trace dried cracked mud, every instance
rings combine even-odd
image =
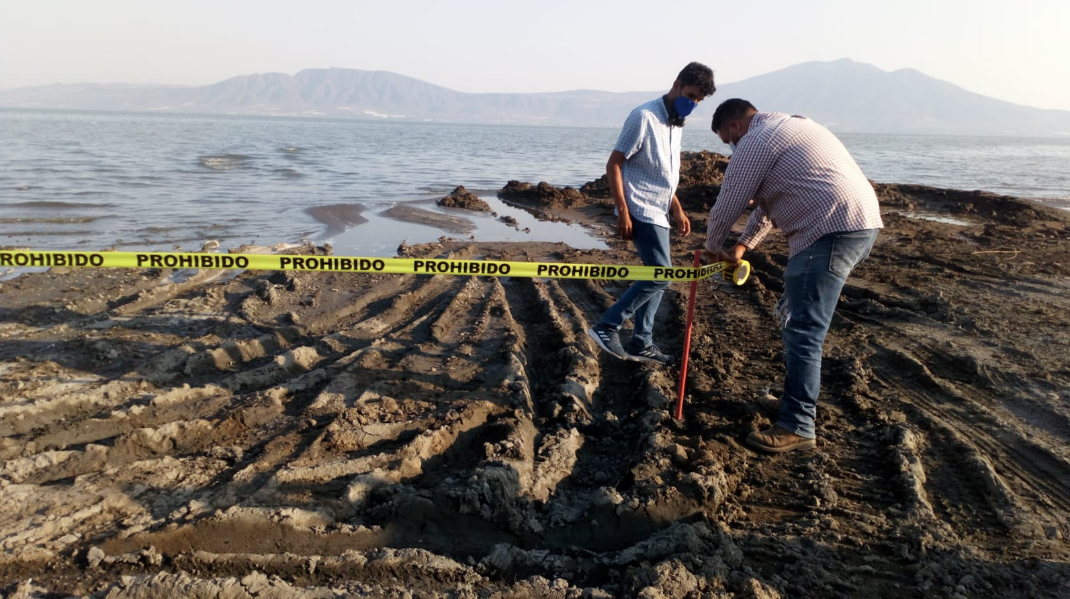
[[[620,361],[599,352],[584,332],[624,289],[625,283],[512,278],[164,270],[53,270],[0,282],[0,588],[9,597],[625,597],[658,598],[893,597],[1067,597],[1070,582],[1070,214],[1012,198],[909,186],[879,185],[887,228],[845,289],[826,347],[818,451],[769,457],[743,447],[747,432],[770,424],[753,399],[782,385],[782,347],[773,308],[781,289],[787,247],[777,235],[749,255],[755,274],[742,288],[708,280],[700,283],[684,420],[671,418],[679,371]],[[409,255],[632,264],[635,254],[620,242],[608,251],[580,251],[553,244],[445,243],[407,247]],[[659,344],[680,354],[688,285],[674,284],[658,312]],[[697,231],[704,231],[707,192],[686,203]],[[678,263],[687,264],[700,238],[673,239]],[[605,212],[605,204],[588,197],[589,213]]]

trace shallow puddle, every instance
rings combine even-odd
[[[968,221],[933,213],[915,212],[899,212],[898,214],[908,218],[926,220],[947,224],[959,226],[970,226],[974,224]]]
[[[433,242],[444,236],[481,242],[563,242],[576,249],[608,249],[604,240],[592,234],[591,230],[579,224],[541,220],[521,208],[507,204],[493,195],[480,193],[479,198],[491,206],[494,214],[465,210],[440,208],[431,201],[411,202],[426,212],[432,212],[454,219],[461,219],[472,222],[470,232],[460,234],[434,226],[434,222],[421,223],[403,221],[393,217],[387,209],[364,212],[368,221],[322,241],[332,244],[335,255],[364,256],[395,256],[398,246],[403,242],[410,245]],[[511,217],[516,224],[508,224],[501,219]]]

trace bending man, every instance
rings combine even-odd
[[[626,120],[606,168],[610,191],[616,205],[617,233],[623,240],[631,239],[645,266],[671,266],[669,238],[669,213],[682,236],[690,235],[690,223],[675,194],[679,179],[682,129],[686,118],[699,102],[715,92],[712,69],[693,61],[681,71],[667,94],[635,108]],[[662,352],[653,342],[653,328],[656,312],[668,281],[638,281],[631,285],[588,333],[602,349],[621,359],[671,364],[675,358]],[[619,340],[618,330],[629,317],[634,319],[633,334],[626,349]]]
[[[746,443],[764,451],[777,452],[816,448],[815,416],[820,387],[823,344],[841,291],[851,271],[868,256],[882,225],[876,192],[841,142],[827,129],[804,117],[758,111],[747,100],[729,99],[716,108],[712,124],[713,132],[733,150],[718,198],[710,212],[705,248],[709,260],[739,261],[746,250],[755,248],[775,225],[785,234],[789,249],[783,295],[777,306],[785,349],[785,381],[781,397],[758,399],[764,409],[777,414],[774,426],[768,430],[751,432]],[[731,251],[721,251],[731,227],[752,199],[756,205],[741,237]]]

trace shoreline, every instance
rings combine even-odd
[[[374,133],[362,128],[345,128],[355,143],[328,152],[318,141],[339,133],[328,126],[295,127],[264,122],[266,136],[242,136],[247,127],[238,122],[191,123],[187,136],[171,121],[115,118],[106,127],[86,117],[25,118],[7,115],[17,140],[34,147],[48,147],[49,136],[66,135],[89,154],[54,148],[45,156],[9,154],[9,169],[0,178],[0,201],[6,213],[0,227],[5,244],[54,249],[101,249],[115,245],[133,249],[168,251],[176,244],[190,250],[213,238],[227,248],[250,243],[299,242],[303,237],[318,243],[337,234],[304,212],[305,208],[349,203],[373,212],[397,201],[405,202],[443,195],[459,183],[493,192],[509,179],[577,185],[604,172],[605,155],[615,139],[615,130],[574,131],[486,129],[457,132],[426,128],[397,128],[398,148],[385,157],[377,151]],[[1000,142],[990,140],[925,139],[850,135],[851,149],[863,170],[876,181],[925,183],[939,188],[987,188],[1017,195],[1068,196],[1064,178],[1070,147],[1064,143]],[[706,127],[689,128],[683,141],[689,151],[721,147]],[[531,155],[512,156],[507,149],[518,143],[531,145]],[[442,234],[420,228],[422,238],[407,243],[435,241]],[[393,239],[374,248],[381,254],[397,246]],[[401,223],[384,219],[385,226],[405,230]],[[124,149],[106,160],[108,147]],[[188,136],[203,143],[188,145]]]

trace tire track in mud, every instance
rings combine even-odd
[[[548,315],[570,315],[566,335],[569,342],[579,347],[583,357],[579,366],[591,374],[586,374],[584,418],[575,422],[583,436],[585,444],[576,464],[577,475],[572,477],[572,486],[589,490],[607,485],[619,491],[629,491],[635,482],[634,470],[643,459],[644,442],[651,431],[638,421],[647,409],[667,409],[667,398],[651,391],[652,379],[663,380],[656,368],[618,359],[605,353],[590,340],[586,332],[626,288],[626,284],[611,283],[611,290],[593,281],[550,281],[538,288],[546,292],[539,297]],[[655,330],[664,332],[668,330],[664,317],[659,317]],[[570,380],[580,378],[569,373]],[[578,361],[574,356],[571,361],[575,366]],[[577,350],[570,347],[573,357]],[[583,485],[582,480],[591,481]]]
[[[416,460],[429,460],[445,451],[452,443],[415,434],[437,420],[448,421],[439,430],[461,432],[481,425],[489,414],[485,409],[462,418],[460,423],[449,423],[452,413],[466,414],[460,401],[487,382],[473,379],[470,371],[455,380],[453,374],[467,369],[456,367],[482,339],[466,340],[471,313],[485,314],[489,300],[472,301],[477,293],[485,295],[488,287],[473,280],[434,276],[414,283],[408,292],[369,311],[373,326],[348,328],[343,335],[356,337],[383,334],[339,361],[347,366],[310,402],[307,415],[328,424],[301,456],[274,476],[281,482],[328,482],[343,477],[364,476],[363,483],[350,482],[344,495],[351,504],[381,486],[416,476],[421,468],[399,468],[401,476],[381,477],[382,484],[374,483],[367,473],[392,467],[396,455],[412,454]],[[439,395],[434,402],[406,398],[414,393],[425,395]],[[420,444],[442,446],[429,454]],[[421,309],[412,309],[417,300],[422,301]],[[340,452],[350,457],[330,458]]]
[[[591,520],[597,520],[596,512],[581,520],[580,514],[590,511],[599,489],[616,477],[611,473],[624,471],[632,458],[628,455],[607,455],[603,448],[607,445],[601,435],[592,434],[606,419],[608,407],[600,395],[606,374],[586,336],[589,312],[574,301],[577,287],[583,289],[584,283],[566,282],[564,286],[555,281],[510,279],[503,285],[517,329],[517,354],[530,376],[534,412],[518,426],[526,447],[518,466],[526,479],[530,469],[531,482],[526,493],[529,497],[527,509],[537,510],[539,524],[533,529],[516,531],[521,534],[521,546],[533,549],[568,547],[594,536]],[[605,536],[613,535],[615,528],[610,519],[604,519]]]
[[[597,523],[614,522],[617,528],[600,528],[583,540],[584,546],[604,549],[625,546],[668,525],[702,513],[713,513],[726,497],[726,481],[719,461],[707,458],[701,440],[679,436],[678,425],[668,417],[673,404],[676,370],[622,361],[607,355],[588,341],[591,351],[597,351],[602,372],[601,382],[594,395],[599,416],[589,425],[581,427],[586,441],[576,469],[595,473],[590,483],[573,487],[579,489],[589,485],[592,490],[609,489],[615,494],[623,494],[625,510],[598,516]],[[611,292],[599,284],[587,281],[564,281],[549,287],[560,289],[559,312],[568,313],[567,303],[575,303],[577,310],[598,318],[627,286],[613,283]],[[670,288],[663,300],[655,328],[659,336],[656,342],[673,354],[682,346],[679,290]]]
[[[584,332],[624,288],[623,283],[467,277],[413,277],[344,273],[243,274],[229,281],[215,280],[113,319],[101,314],[80,327],[50,323],[49,334],[62,344],[93,331],[121,343],[135,334],[148,343],[135,359],[121,357],[112,377],[87,376],[74,357],[85,344],[43,350],[28,360],[0,362],[0,386],[26,379],[21,400],[1,399],[0,498],[21,507],[0,517],[0,530],[14,531],[0,570],[40,575],[48,563],[66,563],[74,585],[103,585],[131,573],[141,585],[183,584],[218,590],[207,576],[227,576],[255,590],[259,576],[280,576],[286,583],[382,590],[387,587],[434,592],[520,590],[524,576],[568,580],[569,593],[591,584],[606,596],[628,596],[675,577],[733,580],[732,592],[766,588],[754,576],[786,577],[797,595],[806,588],[792,567],[805,565],[810,546],[774,535],[821,530],[838,520],[846,543],[878,543],[880,531],[895,528],[880,513],[901,514],[890,491],[919,501],[902,509],[916,521],[940,524],[941,502],[956,499],[924,479],[934,451],[965,446],[933,425],[926,434],[880,420],[848,398],[847,377],[822,418],[823,436],[838,444],[857,431],[861,452],[835,451],[814,460],[763,458],[731,445],[742,429],[767,423],[744,396],[779,377],[778,333],[769,316],[779,281],[771,258],[753,288],[702,289],[685,422],[669,419],[677,373],[604,356]],[[882,560],[863,560],[841,544],[821,542],[822,596],[860,596],[858,576],[879,578],[885,586],[914,583],[912,570],[901,571],[898,542],[880,546]],[[670,288],[658,317],[659,344],[679,354],[686,286]],[[875,371],[873,394],[895,387],[889,369]],[[837,333],[844,348],[856,342],[849,318]],[[962,497],[983,507],[987,491],[981,488]],[[968,522],[985,530],[996,511]],[[690,587],[729,593],[698,579]],[[529,596],[566,596],[548,588]],[[61,452],[72,452],[65,462],[48,463]],[[988,468],[1004,477],[1002,461]],[[847,367],[831,359],[832,371]]]
[[[1027,379],[1016,372],[986,367],[1003,344],[977,343],[964,331],[948,331],[945,324],[931,320],[916,302],[898,302],[898,319],[874,319],[871,314],[886,314],[884,296],[856,287],[848,290],[852,300],[843,312],[845,318],[882,331],[869,341],[874,380],[885,388],[881,395],[906,404],[913,418],[928,432],[918,444],[928,475],[922,474],[928,497],[945,519],[964,535],[979,527],[994,532],[1003,530],[1032,539],[1067,535],[1066,522],[1070,509],[1070,462],[1041,443],[1059,445],[1061,429],[1048,418],[1027,438],[1021,428],[1039,417],[1018,420],[1023,411],[1037,413],[1034,407],[1016,410],[1004,390],[1028,389]],[[1006,291],[1006,284],[995,282],[994,291]],[[932,327],[924,330],[916,323],[929,321]],[[948,303],[938,295],[934,302]],[[962,526],[960,520],[965,518],[970,524]]]
[[[35,348],[20,365],[20,380],[31,380],[40,372],[54,380],[55,395],[39,387],[32,402],[0,404],[0,424],[5,430],[3,463],[0,472],[10,485],[4,490],[17,495],[27,488],[56,490],[42,495],[36,511],[59,523],[34,536],[35,542],[26,548],[30,553],[61,551],[95,527],[111,528],[119,521],[128,532],[156,519],[144,509],[167,512],[190,494],[168,488],[206,485],[233,457],[221,443],[278,416],[282,405],[256,405],[231,394],[227,388],[235,385],[160,388],[132,369],[108,383],[83,376],[64,364],[79,365],[78,344],[63,344],[64,338],[75,339],[89,332],[98,336],[100,346],[109,343],[110,336],[140,329],[149,340],[165,344],[170,339],[152,333],[156,321],[189,318],[191,322],[229,319],[224,313],[210,311],[220,301],[219,281],[209,273],[178,284],[169,283],[145,289],[144,280],[134,282],[137,299],[123,302],[127,287],[106,288],[101,295],[122,309],[87,317],[71,314],[71,319],[36,333],[54,340],[53,345]],[[167,359],[169,367],[179,368],[172,378],[190,378],[180,368],[192,357],[214,367],[220,360],[243,363],[279,355],[279,348],[255,340],[247,346],[239,342],[182,351],[179,359]],[[154,359],[152,350],[125,364],[138,367]],[[93,524],[79,514],[85,514],[118,514]],[[161,483],[159,490],[137,488],[154,477]],[[280,365],[287,374],[275,378],[287,380],[297,359]],[[143,482],[115,495],[116,491],[135,479]],[[225,372],[217,368],[193,368],[198,371]],[[71,526],[83,528],[79,534],[69,534]],[[106,359],[122,358],[115,350]],[[104,496],[92,489],[104,489]]]
[[[649,384],[651,369],[636,363],[622,361],[606,354],[591,341],[586,332],[616,299],[602,287],[593,281],[548,281],[546,285],[551,314],[561,314],[569,317],[569,341],[580,349],[571,348],[573,364],[583,368],[586,376],[576,376],[570,373],[566,386],[580,378],[585,384],[583,389],[586,418],[576,423],[583,440],[583,447],[576,457],[573,475],[569,478],[568,487],[577,492],[592,493],[603,487],[627,492],[634,483],[633,469],[642,457],[643,434],[632,435],[640,412],[635,408],[647,406],[645,389]],[[625,287],[617,285],[613,292],[620,294]],[[577,351],[582,352],[582,358],[574,357]]]
[[[571,413],[570,419],[591,419],[594,408],[590,390],[598,384],[597,372],[591,373],[593,380],[577,381],[574,370],[585,366],[592,353],[583,341],[586,322],[581,321],[572,326],[559,314],[553,295],[561,296],[560,289],[555,282],[545,283],[541,280],[510,279],[502,283],[512,316],[524,365],[529,374],[532,395],[535,399],[535,411],[531,417],[559,418],[564,413]],[[580,314],[574,308],[565,312],[574,318]],[[566,385],[571,374],[576,384]],[[571,392],[564,390],[563,386],[571,387]]]
[[[1038,354],[1033,348],[1059,345],[1046,338],[1033,345],[1027,334],[1032,312],[1049,315],[1060,301],[1035,302],[1037,294],[1058,299],[1058,295],[1031,288],[1029,302],[1017,297],[1013,308],[993,309],[990,303],[1004,301],[988,293],[1007,292],[1008,281],[976,284],[934,267],[917,269],[907,256],[878,248],[850,279],[826,344],[823,391],[818,414],[820,449],[814,474],[833,476],[831,504],[822,492],[823,485],[792,484],[790,480],[803,474],[784,467],[791,457],[760,457],[735,493],[748,495],[748,505],[765,493],[774,506],[798,506],[785,524],[777,524],[774,515],[736,512],[742,530],[791,531],[824,539],[834,548],[842,535],[848,547],[837,549],[823,566],[834,576],[853,580],[850,570],[865,569],[867,586],[835,588],[849,596],[862,596],[869,584],[899,589],[917,585],[918,593],[937,588],[926,551],[976,551],[987,556],[979,564],[1017,562],[1005,559],[1007,552],[1065,564],[1066,513],[1061,503],[1067,476],[1065,456],[1058,450],[1065,441],[1065,415],[1059,415],[1057,392],[1050,385],[1060,380],[1059,360]],[[784,553],[778,547],[775,558],[759,571],[791,579],[783,565]],[[755,466],[785,488],[771,491],[754,484]],[[936,384],[917,384],[915,366],[928,367]],[[858,561],[850,543],[869,543],[865,562]],[[807,583],[787,590],[804,595],[823,593]],[[835,516],[833,536],[822,531],[825,513]],[[942,567],[963,568],[963,562],[944,556]],[[1052,327],[1062,326],[1065,311],[1055,309]],[[997,315],[1021,315],[1012,321],[987,319]],[[742,544],[749,558],[756,547],[750,542]],[[779,282],[761,279],[767,288],[778,289]],[[1048,401],[1029,401],[1047,391]],[[1066,340],[1049,327],[1048,337]],[[798,562],[813,565],[813,556]],[[1042,285],[1063,285],[1057,280]]]
[[[435,385],[446,378],[445,371],[457,372],[449,361],[460,356],[479,360],[502,352],[508,338],[507,328],[491,322],[504,314],[500,289],[472,278],[451,285],[418,284],[412,293],[424,299],[426,309],[411,315],[399,301],[382,302],[380,312],[370,312],[378,321],[375,332],[388,333],[339,360],[350,365],[308,405],[313,417],[329,424],[304,452],[275,474],[273,486],[345,480],[342,500],[333,503],[343,516],[360,503],[369,512],[387,512],[397,491],[390,487],[419,488],[430,473],[418,463],[439,465],[450,452],[467,452],[473,440],[460,438],[482,429],[495,404],[489,404],[473,413],[456,402],[471,396],[463,387],[489,397],[509,380],[508,367],[487,369],[464,385]],[[417,414],[418,420],[396,419],[397,407],[415,403],[404,396],[414,393],[426,396],[437,387],[440,398]],[[396,542],[414,541],[415,534],[400,525],[392,534]],[[269,491],[258,498],[266,504],[279,499]],[[430,375],[414,384],[398,378],[412,379],[414,373]],[[499,403],[508,404],[513,394],[507,387],[505,397],[497,397]],[[353,388],[366,388],[357,398],[346,394]],[[430,520],[447,520],[448,515],[425,515]],[[432,431],[418,432],[432,422],[438,422]],[[431,283],[458,280],[438,276]],[[476,292],[488,298],[471,301]],[[340,452],[348,457],[330,458]]]
[[[699,282],[683,424],[677,432],[677,443],[688,448],[689,459],[678,464],[681,469],[699,469],[713,465],[723,471],[725,495],[722,505],[714,504],[716,517],[745,531],[757,527],[780,527],[807,514],[808,508],[799,492],[798,480],[804,476],[811,478],[823,470],[801,471],[800,467],[812,461],[809,456],[778,456],[767,458],[745,447],[744,438],[748,431],[766,428],[771,424],[770,417],[756,407],[753,398],[767,390],[777,394],[777,385],[782,376],[779,366],[780,335],[773,309],[781,289],[780,270],[763,251],[748,257],[754,270],[746,287],[739,288],[719,280]],[[748,563],[753,567],[762,567],[764,563],[749,553],[759,551],[760,544],[748,546]],[[679,300],[681,315],[686,308],[682,294]],[[686,326],[681,316],[680,330]]]
[[[744,288],[719,286],[699,291],[692,367],[704,375],[690,377],[689,392],[696,402],[687,406],[684,435],[699,442],[725,466],[730,494],[716,516],[742,536],[746,564],[765,575],[784,575],[785,560],[806,564],[821,560],[826,575],[801,577],[807,581],[789,589],[802,596],[813,593],[825,596],[859,596],[865,586],[858,579],[858,572],[865,572],[865,581],[879,580],[889,588],[912,584],[906,556],[917,550],[908,542],[879,550],[892,559],[861,559],[853,545],[878,544],[888,530],[897,530],[913,511],[910,502],[911,478],[890,422],[882,420],[855,395],[864,391],[867,377],[861,362],[851,358],[859,333],[850,318],[835,321],[826,344],[824,387],[818,414],[819,450],[810,455],[767,456],[746,448],[743,438],[747,431],[767,428],[776,420],[757,407],[753,399],[767,389],[777,395],[783,375],[782,341],[773,308],[782,293],[782,270],[767,253],[759,252],[749,257],[755,267],[751,282]],[[780,541],[783,535],[815,538],[816,544],[793,550],[790,542]]]
[[[967,474],[955,477],[968,488],[976,488],[991,504],[1002,524],[1021,534],[1043,539],[1045,526],[1065,528],[1070,508],[1070,465],[1044,448],[1033,444],[1014,429],[1008,430],[1004,421],[935,375],[906,349],[879,347],[875,370],[878,380],[904,394],[901,398],[917,409],[948,453],[961,455]],[[957,486],[934,482],[930,487],[931,493],[948,489],[954,493]],[[1036,514],[1042,525],[1031,524],[1026,514]],[[932,455],[928,461],[943,465],[945,460]],[[940,471],[950,473],[955,470],[945,465]],[[1008,479],[1017,482],[1013,486],[1006,483]]]
[[[387,518],[386,512],[397,510],[396,492],[389,487],[410,486],[435,492],[435,482],[449,478],[445,474],[428,472],[414,464],[413,460],[448,461],[448,453],[472,453],[473,439],[461,441],[460,436],[472,432],[493,439],[495,426],[486,419],[492,413],[484,410],[482,417],[466,417],[464,427],[449,426],[450,414],[423,413],[421,422],[382,422],[384,413],[360,413],[367,407],[384,403],[397,404],[405,401],[401,395],[397,401],[384,395],[390,389],[389,380],[375,377],[368,381],[367,372],[361,377],[353,376],[346,387],[368,387],[360,397],[347,398],[330,384],[310,406],[318,419],[330,414],[330,406],[343,406],[348,424],[336,418],[310,447],[309,452],[276,474],[275,478],[287,483],[356,476],[346,487],[346,502],[363,504],[364,510],[389,526],[407,520],[399,514]],[[439,306],[406,320],[391,331],[391,340],[379,342],[353,354],[364,354],[352,360],[354,366],[398,369],[406,373],[437,370],[428,357],[470,352],[479,347],[477,359],[510,353],[511,339],[516,337],[500,285],[479,283],[473,278],[464,283],[465,293],[439,293],[439,299],[428,302]],[[488,368],[483,379],[470,386],[476,389],[486,387],[502,389],[505,393],[496,399],[498,404],[509,405],[515,396],[531,396],[523,369],[514,362],[499,370]],[[448,431],[438,442],[423,433],[405,442],[401,437],[428,422],[447,420],[447,426],[436,426],[437,431]],[[422,507],[427,522],[464,519],[447,511],[438,516]],[[398,543],[415,536],[402,525],[393,532]],[[469,306],[469,300],[459,299],[478,290],[489,298]],[[348,451],[350,457],[332,461],[326,452]],[[376,441],[364,451],[366,436],[374,436]],[[490,551],[485,542],[480,542],[474,551]],[[422,451],[423,446],[438,446],[431,455]],[[418,390],[427,395],[429,379]],[[396,303],[384,308],[383,313],[396,309]],[[449,409],[452,403],[437,401]],[[474,526],[474,531],[487,528]],[[408,359],[419,353],[416,360]]]

